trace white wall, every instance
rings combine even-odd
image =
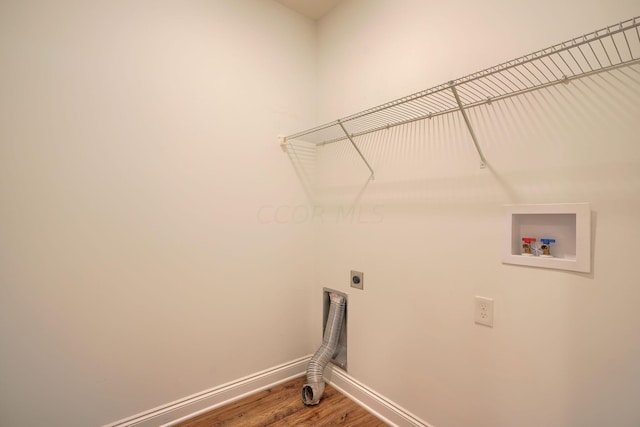
[[[277,147],[275,135],[315,124],[315,24],[278,4],[261,0],[117,1],[0,1],[0,357],[0,424],[4,426],[93,426],[107,423],[310,353],[315,345],[306,335],[311,328],[307,314],[312,289],[304,284],[311,264],[311,231],[308,224],[278,224],[258,216],[261,207],[304,204],[305,197],[288,160]]]
[[[376,180],[365,187],[367,172],[348,144],[335,144],[318,149],[319,177],[324,214],[319,226],[317,287],[330,286],[349,293],[349,374],[437,427],[640,426],[637,398],[640,393],[640,340],[636,339],[640,316],[640,275],[634,265],[640,231],[640,147],[638,143],[640,108],[640,67],[635,66],[470,110],[470,116],[491,168],[483,170],[460,115],[445,116],[361,138],[360,145],[376,172]],[[426,2],[419,0],[348,0],[319,23],[319,119],[322,123],[450,80],[639,14],[636,1],[515,2]],[[556,203],[591,202],[594,215],[594,259],[591,275],[501,264],[504,204]],[[491,329],[473,323],[473,299],[475,294],[495,298],[495,326]],[[364,292],[347,287],[350,269],[365,271]],[[364,191],[358,205],[351,203]]]
[[[321,286],[349,291],[349,374],[436,426],[636,426],[640,421],[634,398],[640,393],[639,345],[636,335],[639,274],[632,269],[635,242],[640,239],[640,150],[637,145],[640,71],[634,67],[476,109],[470,113],[491,168],[482,171],[460,116],[448,116],[365,138],[360,144],[376,169],[377,180],[365,187],[367,173],[346,144],[337,144],[319,150],[319,171],[325,204],[309,222],[289,215],[287,209],[306,202],[290,160],[274,146],[274,136],[314,125],[316,109],[321,122],[420,90],[634,15],[635,2],[450,2],[347,0],[319,23],[316,67],[314,24],[270,1],[93,2],[31,0],[0,3],[0,278],[0,425],[100,425],[310,353],[318,345]],[[593,273],[588,275],[501,265],[502,204],[591,201],[595,220]],[[496,298],[496,325],[491,330],[472,322],[474,294]],[[346,285],[350,268],[365,271],[365,292],[353,291]],[[362,189],[361,204],[349,210]]]

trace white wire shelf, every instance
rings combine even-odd
[[[281,142],[285,147],[288,141],[300,140],[317,145],[323,145],[349,139],[373,174],[372,169],[354,142],[354,138],[393,127],[458,111],[462,113],[481,160],[481,167],[484,167],[485,160],[466,113],[465,109],[561,83],[640,62],[640,16],[625,21],[486,69],[429,89],[406,96],[323,125],[284,137]]]

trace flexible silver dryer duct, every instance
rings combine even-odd
[[[321,398],[325,388],[323,376],[324,369],[327,364],[336,353],[337,345],[345,313],[346,302],[346,298],[336,293],[329,293],[330,305],[329,312],[323,338],[323,343],[313,356],[309,362],[307,370],[307,382],[302,389],[302,396],[303,402],[307,405],[317,405]]]

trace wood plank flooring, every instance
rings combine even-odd
[[[312,426],[316,427],[329,426],[381,427],[388,425],[383,422],[329,385],[326,388],[320,404],[315,406],[306,406],[301,400],[301,389],[305,382],[305,377],[300,377],[255,394],[178,424],[174,427],[229,427],[233,426],[250,427],[281,426]]]

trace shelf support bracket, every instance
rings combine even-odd
[[[337,124],[341,127],[347,138],[355,149],[371,173],[369,180],[375,180],[375,176],[374,172],[372,168],[360,150],[355,143],[352,137],[347,131],[343,124],[342,124],[341,120],[337,120]]]
[[[280,147],[283,152],[287,152],[288,147],[288,143],[286,137],[281,135],[278,135],[278,140]]]
[[[452,92],[465,122],[470,134],[481,161],[480,166],[481,170],[482,169],[486,168],[486,161],[481,149],[474,131],[466,112],[463,106],[460,98],[458,94],[454,83],[450,81],[449,85]]]

